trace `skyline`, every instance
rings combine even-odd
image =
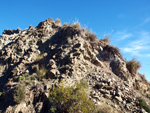
[[[28,1],[30,0],[23,1],[15,0],[13,1],[10,0],[6,1],[0,1],[1,6],[0,9],[1,16],[0,21],[0,36],[5,29],[14,29],[21,28],[22,30],[26,29],[30,25],[37,26],[39,22],[46,20],[48,18],[53,18],[54,20],[58,18],[64,23],[73,23],[77,21],[81,24],[82,27],[86,27],[97,35],[98,39],[102,39],[106,36],[109,36],[111,40],[110,44],[119,47],[121,52],[126,60],[130,60],[133,58],[135,58],[141,63],[142,67],[139,71],[141,74],[145,74],[146,79],[150,82],[150,6],[150,1],[148,0],[139,1],[134,0],[130,1],[129,0],[123,1],[116,0],[112,1],[97,1],[99,0],[91,1],[84,1],[86,0],[81,1],[77,0],[74,3],[68,0],[62,1],[53,2],[55,1],[43,0],[42,2],[39,0]]]

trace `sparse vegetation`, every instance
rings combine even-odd
[[[58,24],[61,24],[61,20],[57,18],[55,22]]]
[[[48,71],[45,66],[41,66],[39,67],[38,65],[37,71],[36,71],[38,79],[40,80],[45,77]]]
[[[97,39],[96,34],[92,33],[89,32],[88,37],[87,35],[87,39],[91,41],[95,41]]]
[[[49,18],[46,20],[50,21],[53,21],[53,18]]]
[[[79,30],[80,28],[81,30],[81,27],[79,23],[77,22],[73,24],[72,27]]]
[[[4,93],[0,92],[0,96],[2,96],[2,94]]]
[[[110,38],[107,36],[103,38],[102,41],[103,41],[108,44],[110,43]]]
[[[137,71],[141,66],[141,64],[135,59],[130,60],[132,61],[127,61],[126,64],[128,70],[131,74],[135,74]]]
[[[21,84],[16,88],[14,95],[14,101],[18,104],[22,102],[25,98],[25,93],[24,86],[25,85]]]
[[[147,94],[146,97],[150,99],[150,94]]]
[[[137,98],[137,99],[139,103],[139,107],[140,106],[145,109],[146,112],[150,113],[150,106],[148,106],[144,99],[140,97]]]
[[[64,25],[62,26],[66,27],[70,24],[64,23]]]
[[[117,55],[121,58],[123,59],[123,57],[120,52],[119,48],[114,46],[108,45],[106,46],[102,49],[108,53],[104,54],[104,59],[107,60],[110,58],[115,56],[116,55]]]
[[[54,113],[54,110],[60,111],[65,113],[69,113],[78,112],[88,113],[93,111],[95,107],[93,103],[93,102],[88,99],[87,92],[88,84],[86,82],[82,81],[81,82],[76,84],[75,87],[71,86],[65,86],[64,83],[62,83],[57,87],[54,86],[50,88],[49,97],[50,103],[51,101],[54,105],[51,109]],[[55,109],[54,108],[55,105]]]

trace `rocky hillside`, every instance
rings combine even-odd
[[[74,89],[79,90],[76,84],[82,81],[86,82],[88,86],[86,95],[88,99],[86,102],[92,102],[92,106],[94,106],[95,111],[89,110],[88,112],[108,113],[141,113],[150,112],[150,84],[145,80],[144,76],[140,74],[136,71],[135,73],[131,73],[127,67],[127,63],[119,51],[117,47],[110,45],[107,39],[98,40],[95,34],[93,34],[86,29],[81,28],[78,23],[71,25],[67,24],[61,25],[61,22],[58,18],[55,22],[51,19],[47,19],[47,20],[40,22],[37,27],[29,26],[29,28],[25,30],[19,30],[21,29],[14,30],[6,29],[1,36],[0,41],[0,107],[0,111],[6,113],[49,113],[54,112],[58,113],[65,112],[87,112],[83,109],[79,109],[82,103],[76,103],[80,105],[75,110],[69,106],[73,103],[78,102],[77,99],[72,99],[70,104],[69,103],[65,109],[65,100],[61,100],[59,104],[56,98],[52,98],[52,102],[50,98],[55,96],[53,92],[56,92],[55,97],[60,93],[56,91],[63,82],[64,87],[70,87]],[[72,96],[75,93],[71,93]],[[75,97],[78,98],[79,95]]]

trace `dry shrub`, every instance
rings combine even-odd
[[[123,57],[120,52],[119,48],[114,46],[108,45],[104,47],[103,50],[108,53],[105,54],[105,59],[113,57],[116,55],[123,59]]]
[[[140,62],[138,62],[135,58],[130,61],[127,61],[126,64],[128,70],[131,74],[135,74],[137,71],[141,66]]]
[[[41,80],[43,78],[45,78],[48,71],[45,66],[41,66],[39,67],[38,65],[37,71],[36,71],[38,79]]]
[[[55,23],[60,24],[61,24],[61,20],[57,18],[55,22]]]
[[[87,35],[87,40],[93,41],[97,41],[95,40],[97,39],[96,34],[92,33],[89,32],[88,37]]]
[[[82,29],[81,28],[80,24],[77,22],[73,24],[72,27],[78,30]]]
[[[16,89],[14,95],[14,101],[18,104],[22,102],[25,98],[25,95],[24,84],[20,84]]]
[[[110,43],[110,38],[106,36],[107,37],[105,37],[101,40],[108,44]]]
[[[67,27],[70,25],[68,23],[63,23],[65,24],[62,26]]]

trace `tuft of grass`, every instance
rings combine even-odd
[[[103,38],[102,41],[103,41],[108,44],[110,43],[110,38],[107,36]]]
[[[60,111],[66,113],[71,113],[80,112],[87,113],[92,112],[95,108],[94,104],[93,103],[93,102],[88,99],[87,91],[86,89],[88,88],[88,84],[82,81],[82,82],[75,84],[75,87],[71,86],[66,86],[66,83],[64,86],[64,83],[59,83],[61,84],[57,87],[54,86],[50,88],[49,97],[49,101],[53,103],[55,105],[50,109],[53,110],[53,112],[57,110],[58,112]],[[57,107],[54,107],[55,106]]]
[[[60,24],[61,24],[61,20],[57,18],[55,22],[55,23]]]
[[[127,61],[126,64],[128,70],[131,74],[135,74],[137,71],[141,66],[140,62],[138,62],[135,58],[130,61]]]
[[[87,38],[88,40],[92,41],[96,41],[96,38],[97,40],[96,34],[92,33],[89,32]]]
[[[48,71],[45,66],[41,66],[40,68],[39,66],[36,72],[39,80],[40,80],[45,77]]]
[[[14,101],[18,104],[22,102],[25,98],[25,94],[24,85],[22,85],[22,84],[18,86],[15,91],[14,96]]]
[[[78,30],[82,29],[81,28],[80,24],[77,22],[73,24],[72,27]]]
[[[70,25],[68,23],[63,23],[65,24],[62,26],[66,27]]]
[[[150,106],[148,106],[144,99],[140,97],[137,98],[137,99],[139,103],[139,107],[140,106],[145,109],[146,112],[150,113]]]

